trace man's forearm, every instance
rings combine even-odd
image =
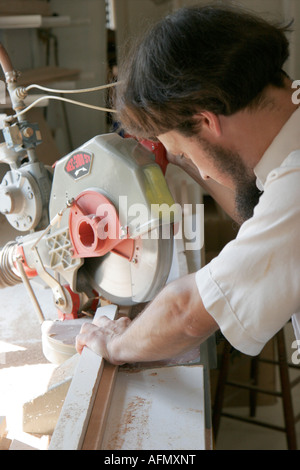
[[[121,334],[114,337],[107,345],[110,361],[115,363],[138,362],[168,359],[193,348],[209,337],[219,327],[206,311],[201,300],[195,281],[195,275],[193,274],[180,279],[165,287],[162,291],[137,319]]]

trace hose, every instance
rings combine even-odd
[[[17,246],[17,242],[13,241],[8,243],[0,250],[0,289],[16,285],[22,282],[22,280],[14,271],[14,257],[15,247]]]

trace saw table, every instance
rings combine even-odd
[[[203,364],[209,343],[202,345],[203,357],[199,358],[199,351],[194,351],[185,357],[176,358],[172,361],[130,365],[119,367],[111,365],[89,350],[85,349],[80,358],[50,443],[50,450],[180,450],[200,450],[212,448],[210,417],[210,397],[207,370],[207,364]],[[106,307],[102,307],[95,315],[111,316]],[[115,306],[109,306],[113,311]]]

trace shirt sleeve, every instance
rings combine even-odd
[[[300,150],[289,155],[280,167],[272,171],[268,176],[263,193],[251,219],[243,224],[236,238],[225,247],[219,255],[206,266],[196,273],[196,282],[203,302],[206,309],[218,324],[223,334],[235,348],[248,355],[257,355],[271,337],[277,333],[300,307]]]

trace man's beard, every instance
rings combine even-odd
[[[200,138],[199,142],[200,142],[203,148],[212,159],[217,170],[230,176],[235,186],[235,206],[238,220],[241,224],[253,216],[254,209],[257,204],[262,193],[257,187],[256,182],[256,178],[253,172],[246,167],[240,155],[239,154],[209,143],[205,140]]]
[[[244,183],[237,184],[236,189],[235,198],[236,210],[242,224],[244,222],[253,216],[254,209],[257,204],[262,193],[256,186],[256,178],[247,180],[245,179]]]

